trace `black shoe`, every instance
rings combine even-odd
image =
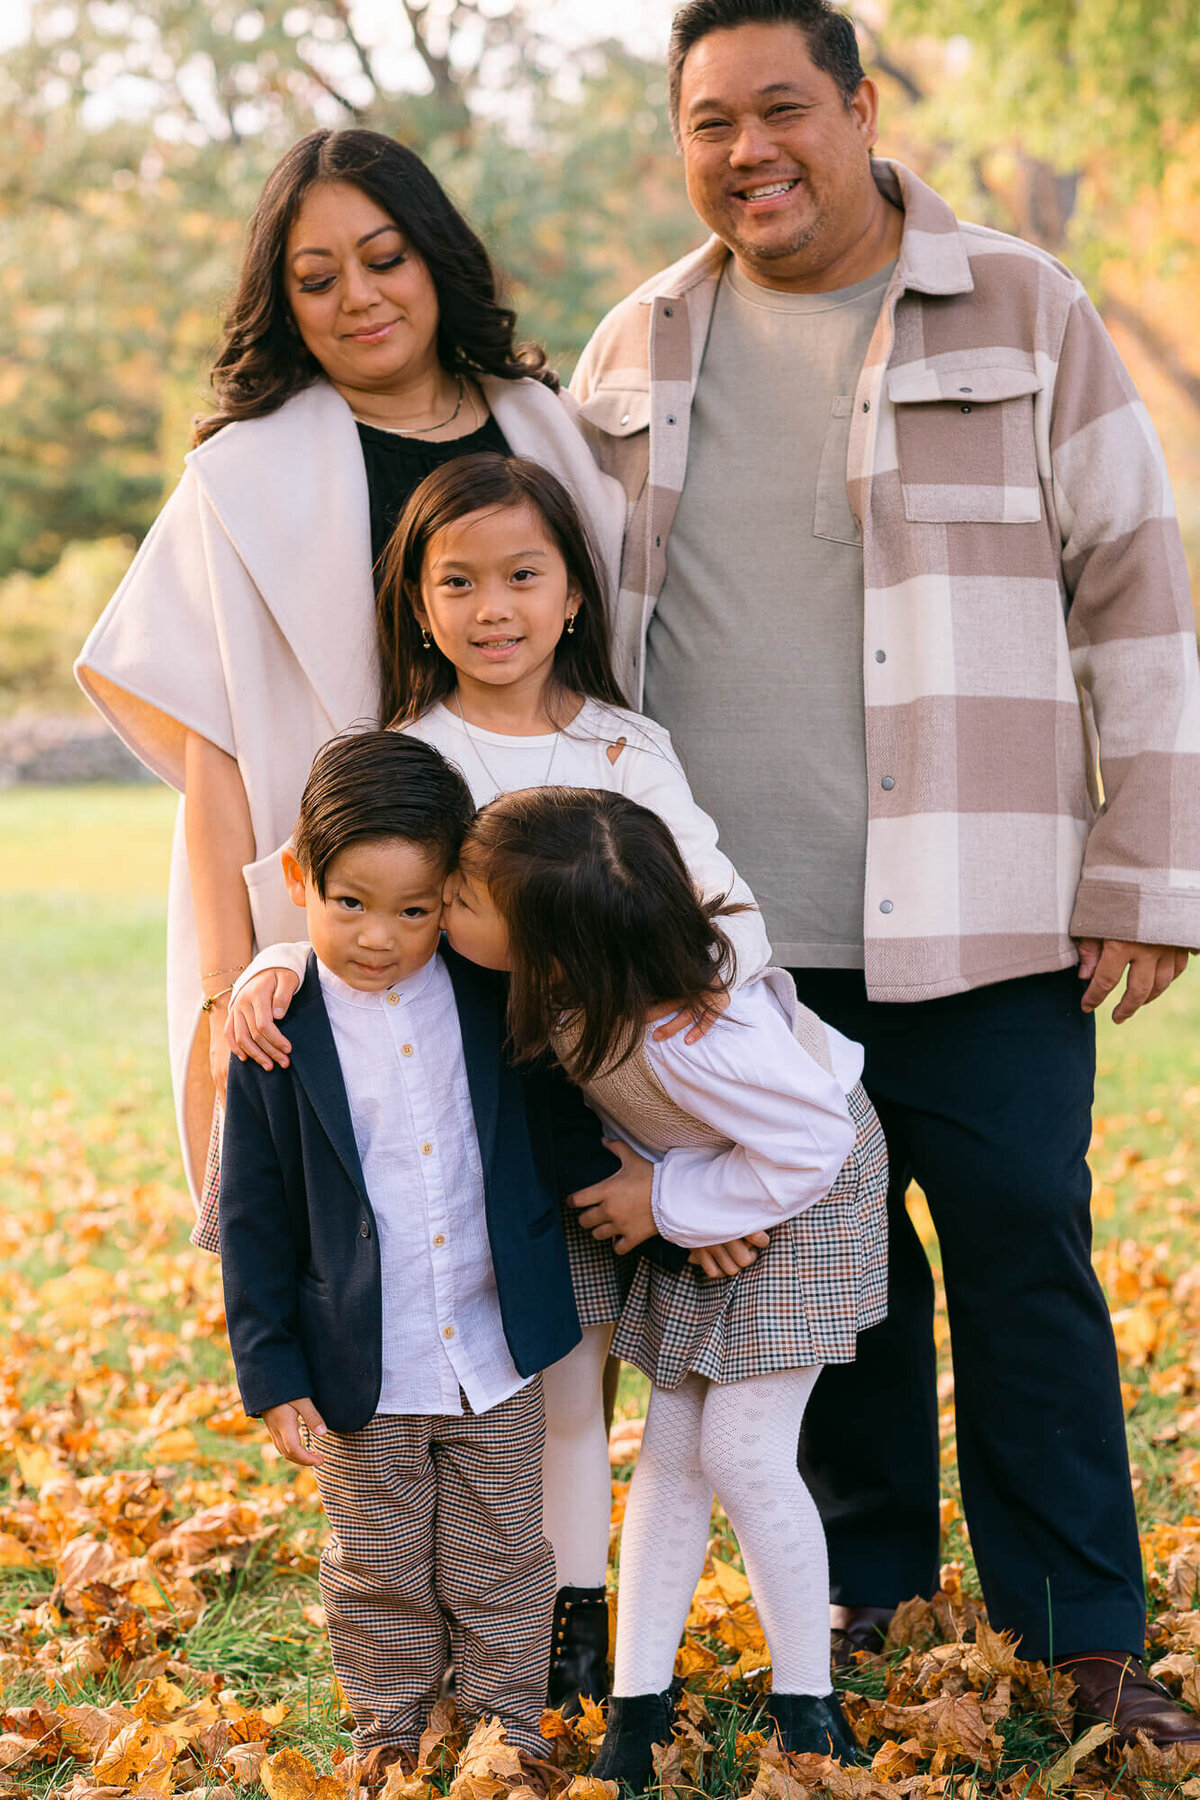
[[[859,1754],[835,1693],[822,1696],[772,1693],[766,1697],[765,1711],[777,1729],[782,1749],[789,1753],[812,1753],[829,1756],[843,1764],[853,1766],[860,1762]]]
[[[592,1778],[624,1784],[636,1794],[644,1794],[653,1778],[653,1748],[666,1745],[671,1740],[674,1703],[673,1692],[669,1689],[663,1693],[611,1698],[604,1741],[588,1773]]]
[[[606,1588],[562,1587],[556,1595],[553,1619],[551,1658],[548,1684],[547,1705],[561,1710],[565,1718],[581,1713],[581,1695],[598,1702],[608,1695],[608,1673],[609,1614]]]

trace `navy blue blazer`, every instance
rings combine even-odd
[[[290,1067],[265,1071],[252,1062],[229,1064],[219,1214],[226,1314],[240,1392],[247,1414],[310,1395],[329,1428],[347,1432],[364,1426],[376,1412],[382,1377],[382,1303],[378,1235],[358,1156],[348,1099],[313,955],[289,1013]],[[561,1213],[561,1197],[616,1172],[617,1159],[603,1147],[599,1122],[557,1066],[515,1067],[505,1055],[505,979],[462,959],[444,941],[441,950],[453,983],[483,1172],[487,1223],[505,1337],[518,1372],[530,1376],[568,1353],[580,1337]]]

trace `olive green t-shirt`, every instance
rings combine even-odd
[[[725,848],[761,904],[777,962],[792,966],[861,967],[867,805],[863,678],[863,571],[861,536],[847,502],[845,473],[853,395],[892,266],[850,288],[802,296],[761,288],[730,260],[719,286],[692,410],[685,482],[670,536],[664,585],[652,620],[647,650],[646,711],[670,730],[700,804],[716,818]]]

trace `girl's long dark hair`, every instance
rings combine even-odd
[[[428,475],[410,497],[381,560],[377,604],[377,621],[381,668],[381,722],[398,726],[413,721],[456,688],[457,670],[435,645],[426,650],[413,608],[431,539],[449,525],[480,510],[530,506],[536,511],[559,550],[580,598],[572,632],[563,632],[555,652],[553,674],[558,690],[622,707],[628,705],[612,672],[609,628],[602,581],[588,535],[571,496],[556,476],[532,460],[479,452],[451,460]]]
[[[468,828],[462,850],[467,869],[477,867],[508,929],[511,959],[508,1020],[517,1055],[529,1059],[546,1049],[564,1014],[570,1022],[569,1072],[577,1082],[622,1064],[638,1047],[650,1009],[668,1002],[700,1008],[732,973],[733,951],[714,920],[741,907],[700,900],[671,832],[659,816],[617,792],[549,787],[508,793],[482,809]]]
[[[269,176],[253,216],[237,284],[225,321],[224,341],[211,373],[219,410],[196,423],[197,443],[235,421],[265,416],[319,377],[322,369],[294,328],[285,292],[284,261],[288,233],[310,188],[325,181],[353,184],[388,213],[427,266],[436,291],[439,313],[437,352],[443,368],[450,373],[485,374],[510,379],[534,375],[556,390],[558,383],[539,346],[515,344],[516,314],[501,302],[498,279],[487,251],[420,157],[382,133],[357,128],[313,131],[291,147]]]

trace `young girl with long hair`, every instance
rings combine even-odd
[[[886,1153],[881,1128],[861,1086],[862,1052],[800,1006],[782,973],[746,985],[703,1038],[656,1035],[654,1019],[694,1007],[730,951],[720,902],[702,902],[663,819],[620,794],[554,788],[510,794],[484,809],[469,828],[443,920],[452,944],[472,960],[510,971],[509,1025],[518,1056],[553,1050],[601,1115],[656,1162],[575,1198],[599,1263],[658,1234],[686,1248],[718,1236],[770,1229],[769,1246],[751,1268],[715,1281],[695,1268],[638,1259],[612,1346],[652,1380],[645,1434],[628,1501],[622,1540],[616,1662],[607,1734],[591,1774],[642,1789],[651,1774],[653,1746],[669,1738],[673,1662],[705,1553],[714,1491],[734,1527],[773,1661],[773,1689],[766,1706],[787,1751],[820,1751],[853,1761],[854,1746],[830,1684],[827,1556],[820,1517],[795,1463],[805,1405],[824,1363],[852,1361],[858,1333],[881,1320],[886,1307]]]
[[[461,769],[479,806],[508,791],[552,783],[615,790],[664,818],[677,838],[694,886],[711,901],[728,899],[742,907],[727,923],[733,953],[692,996],[692,1012],[667,1028],[701,1032],[726,998],[722,990],[756,976],[771,960],[762,920],[748,889],[719,848],[715,824],[697,807],[666,731],[627,709],[611,671],[604,584],[580,514],[560,481],[533,461],[482,454],[460,458],[429,475],[409,500],[380,568],[378,610],[383,720],[434,745]],[[611,1493],[601,1382],[612,1330],[623,1303],[627,1269],[593,1255],[577,1283],[583,1339],[576,1351],[546,1374],[545,1529],[555,1550],[559,1587],[549,1699],[578,1706],[578,1692],[602,1695],[607,1651],[606,1571]],[[234,992],[230,1016],[231,1048],[264,1064],[287,1059],[288,1043],[278,1025],[303,972],[307,945],[274,947],[262,953]],[[756,1246],[735,1242],[736,1232],[719,1231],[705,1267],[729,1269],[753,1260]],[[570,1241],[580,1268],[589,1239],[568,1219]]]

